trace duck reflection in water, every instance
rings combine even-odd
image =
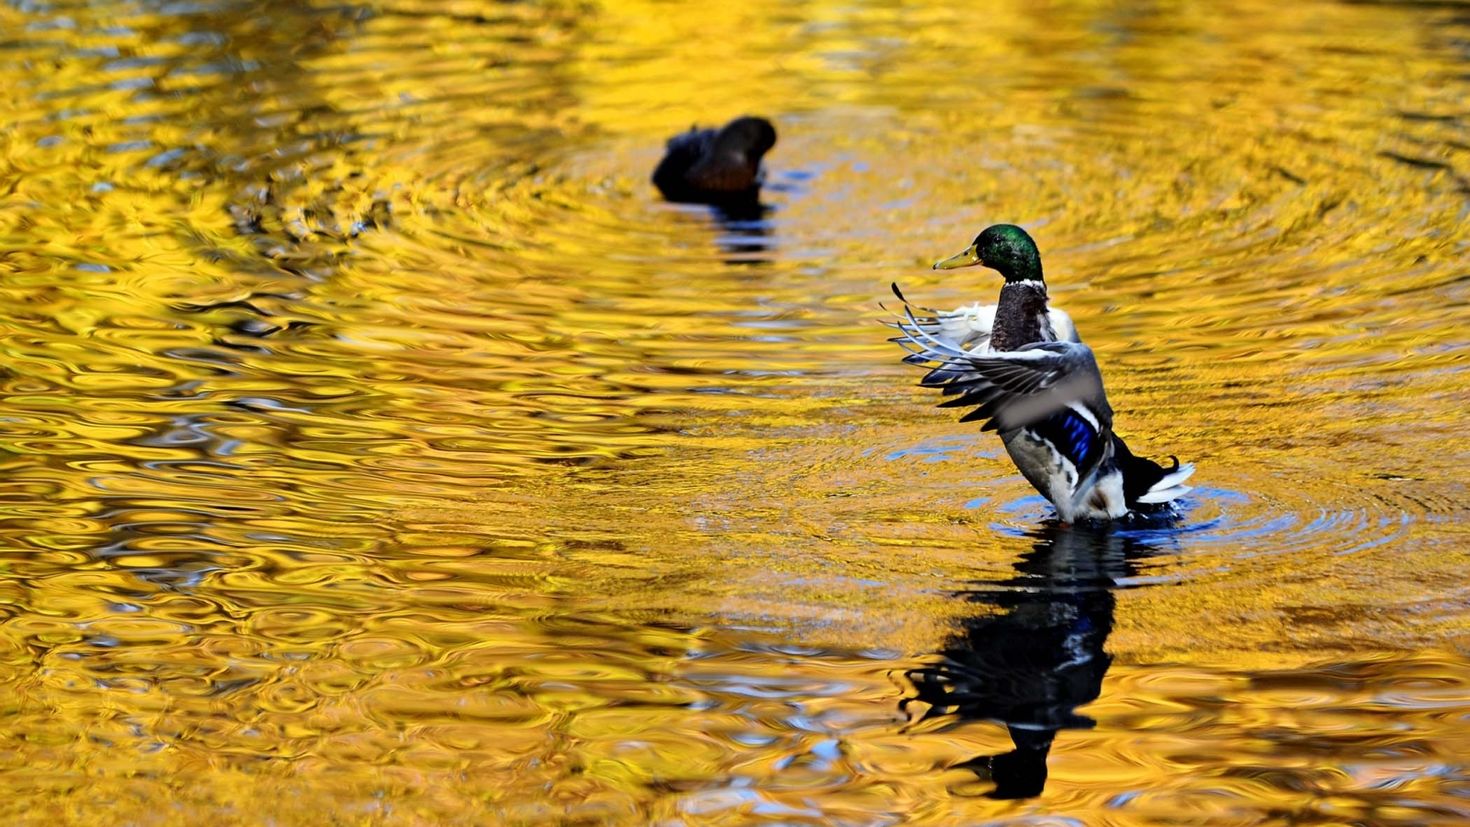
[[[731,265],[753,265],[770,263],[770,252],[776,245],[772,235],[773,223],[765,217],[772,211],[769,206],[759,203],[753,203],[735,210],[722,206],[713,209],[721,231],[717,243],[721,251],[727,256],[725,263]]]
[[[1015,747],[1008,753],[974,758],[962,765],[993,781],[992,799],[1016,799],[1040,796],[1047,779],[1047,757],[1058,730],[1091,728],[1095,722],[1074,710],[1096,699],[1111,661],[1103,646],[1113,626],[1116,581],[1134,575],[1137,561],[1151,553],[1151,546],[1139,535],[1102,527],[1046,525],[1032,548],[1015,564],[1016,577],[960,594],[972,602],[989,604],[1002,612],[970,618],[939,654],[937,663],[908,672],[916,694],[904,704],[919,700],[929,705],[917,720],[953,716],[955,725],[974,719],[1004,723]]]

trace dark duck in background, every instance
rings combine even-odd
[[[710,204],[715,206],[741,208],[756,205],[763,178],[762,157],[776,144],[776,131],[770,121],[759,117],[745,116],[735,119],[718,130],[693,128],[668,140],[666,154],[653,173],[652,181],[666,199],[673,202]]]
[[[951,397],[941,407],[975,407],[961,421],[987,420],[983,430],[998,430],[1010,457],[1026,479],[1054,505],[1062,522],[1166,513],[1172,503],[1191,489],[1183,483],[1195,469],[1188,463],[1167,468],[1133,454],[1112,429],[1112,413],[1091,348],[1082,343],[1068,315],[1049,306],[1039,251],[1030,236],[1018,226],[1002,224],[986,228],[964,252],[934,264],[936,270],[981,265],[999,271],[1005,279],[997,304],[916,315],[895,284],[894,291],[905,304],[905,316],[896,323],[902,334],[894,339],[910,351],[907,362],[934,366],[920,383]]]

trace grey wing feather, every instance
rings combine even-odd
[[[939,311],[911,304],[895,282],[891,287],[894,294],[903,304],[902,314],[890,325],[902,334],[891,339],[910,352],[904,359],[906,363],[919,365],[947,362],[959,356],[988,351],[991,328],[995,310],[994,306],[973,305],[953,311]],[[951,377],[947,368],[939,367],[931,371],[923,380],[923,384],[942,387]]]
[[[1070,342],[1049,342],[1028,345],[1016,351],[950,357],[930,374],[942,372],[945,393],[959,396],[942,404],[946,406],[978,406],[961,421],[987,420],[984,430],[1017,428],[1046,417],[1066,407],[1081,406],[1096,420],[1100,431],[1107,433],[1111,430],[1112,411],[1106,399],[1100,372],[1090,348],[1083,344]]]

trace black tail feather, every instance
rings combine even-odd
[[[1117,434],[1113,434],[1113,446],[1114,462],[1122,473],[1125,502],[1130,509],[1146,511],[1158,508],[1160,506],[1137,503],[1138,498],[1144,495],[1167,475],[1179,469],[1180,465],[1177,457],[1171,457],[1173,464],[1172,468],[1166,468],[1151,460],[1134,455],[1123,441]]]

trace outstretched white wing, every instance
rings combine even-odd
[[[948,311],[939,311],[914,305],[903,295],[895,282],[891,287],[894,294],[904,305],[904,312],[894,325],[906,334],[904,338],[912,339],[911,333],[919,333],[923,339],[933,338],[943,342],[949,347],[968,352],[987,352],[997,306],[976,303]]]

